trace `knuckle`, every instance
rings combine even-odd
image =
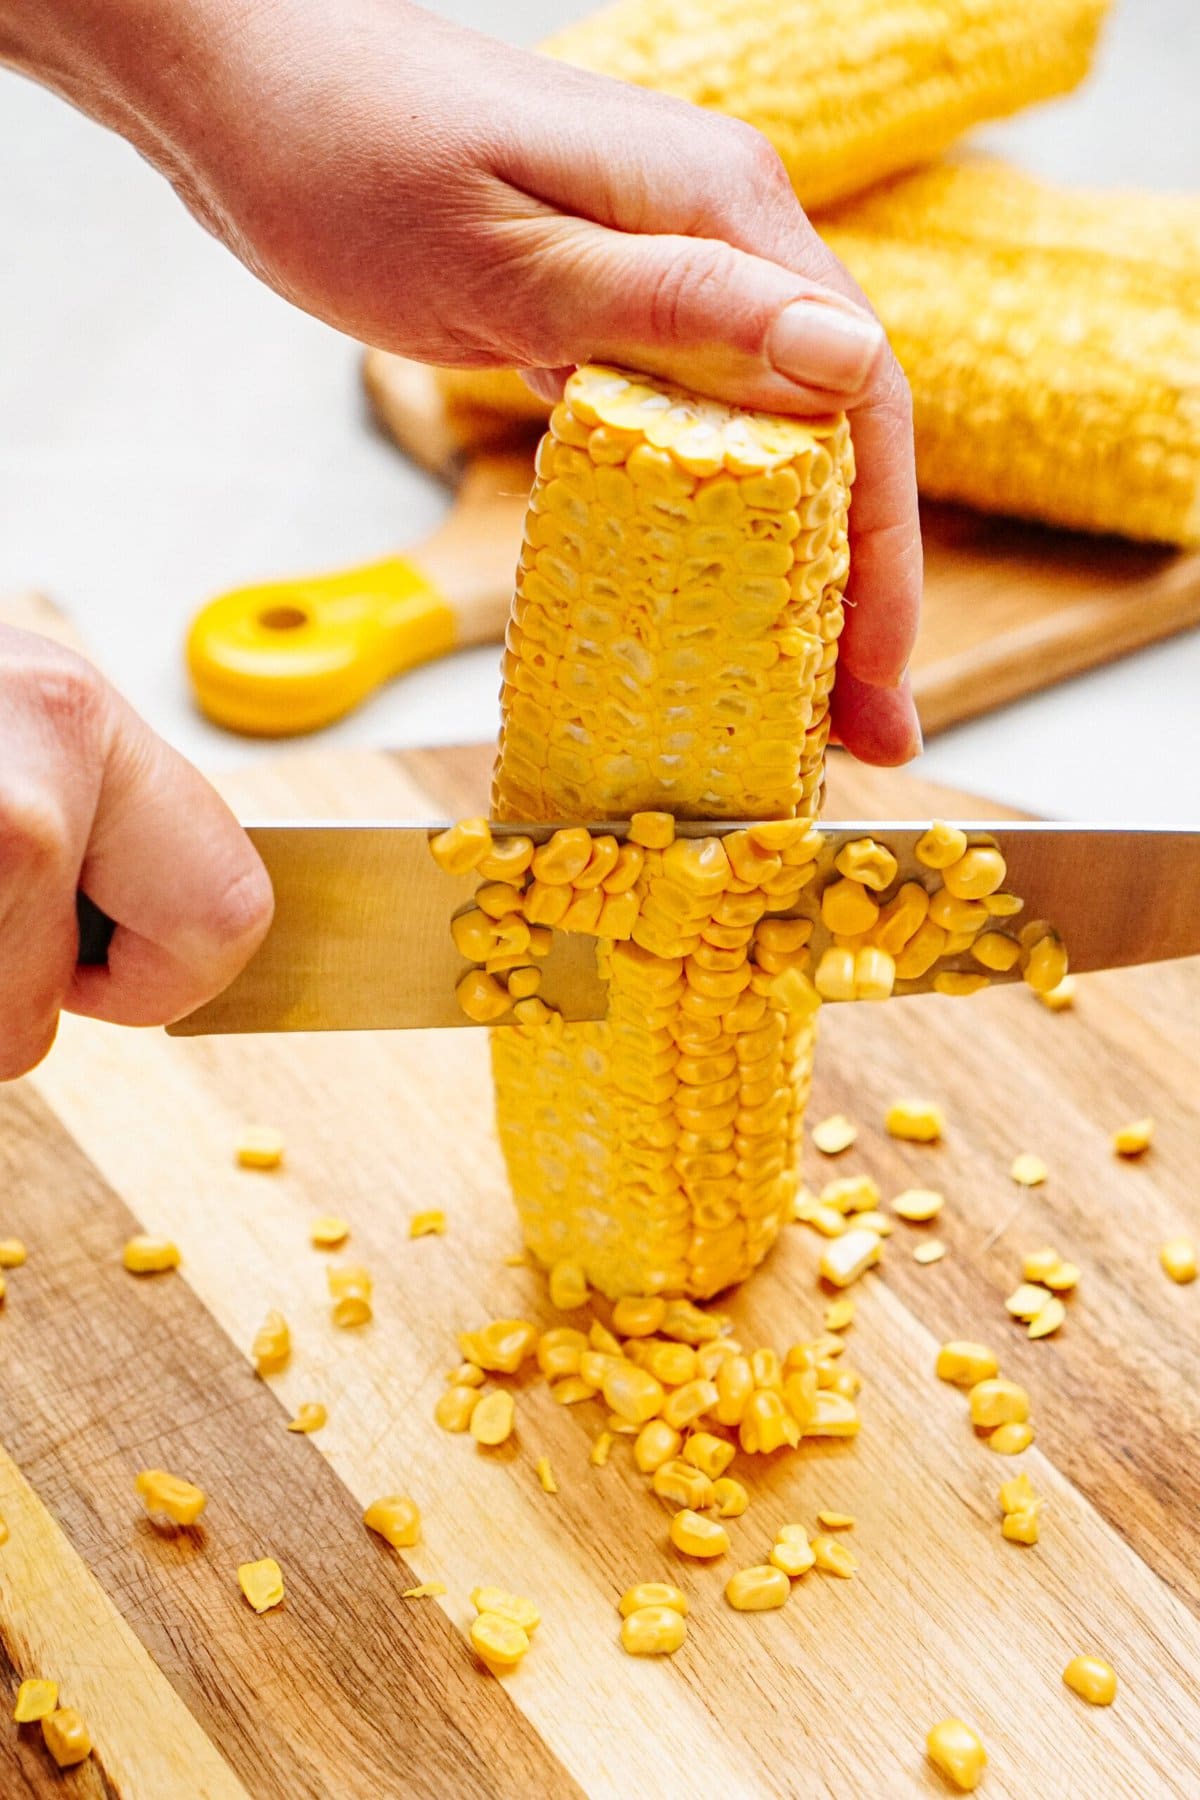
[[[695,324],[698,315],[704,315],[711,304],[732,279],[737,254],[726,244],[718,240],[701,240],[688,244],[686,252],[667,257],[653,273],[648,298],[648,322],[655,339],[665,342],[689,339],[696,335]]]
[[[741,121],[729,121],[729,147],[732,157],[734,174],[749,187],[775,195],[786,192],[787,196],[792,196],[792,184],[784,164],[774,145],[760,130]]]
[[[248,956],[266,934],[274,913],[273,890],[265,868],[256,856],[233,876],[215,896],[208,910],[206,924],[213,938],[231,957]]]
[[[102,714],[104,694],[102,678],[86,661],[65,650],[39,659],[32,672],[32,699],[43,719],[60,739],[75,743],[91,740]]]
[[[12,784],[0,788],[0,867],[10,870],[19,868],[28,880],[60,869],[69,853],[70,834],[62,808],[48,795],[25,785]]]

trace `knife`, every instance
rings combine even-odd
[[[478,878],[447,876],[430,856],[429,841],[442,824],[254,824],[247,828],[272,878],[277,906],[271,930],[250,963],[222,994],[168,1028],[173,1035],[466,1026],[453,990],[467,968],[449,933],[452,914],[470,904]],[[1048,920],[1063,937],[1076,972],[1147,963],[1200,953],[1200,832],[1168,827],[1133,828],[1046,823],[998,824],[962,824],[970,842],[997,846],[1007,862],[1006,889],[1023,897],[1025,907],[1017,921],[997,920],[998,927]],[[597,974],[594,938],[555,931],[551,951],[542,961],[541,996],[570,1020],[599,1019],[606,1011],[606,987]],[[913,851],[929,822],[822,822],[816,885],[845,843],[868,836],[891,849],[900,866],[896,881],[915,880],[932,890],[941,877],[918,862]],[[113,926],[81,895],[81,961],[103,962]],[[680,821],[677,836],[722,836],[743,824]],[[496,824],[495,838],[520,833],[543,842],[559,825]],[[922,980],[897,983],[896,997],[930,991],[933,971]],[[939,963],[938,969],[979,970],[968,953]],[[625,822],[590,824],[592,833],[625,837]],[[814,965],[830,936],[818,920],[812,940]],[[990,976],[995,983],[1020,978],[1017,970]]]

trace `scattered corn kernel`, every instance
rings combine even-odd
[[[1032,1426],[1026,1421],[1010,1421],[1002,1424],[990,1434],[987,1440],[989,1449],[1001,1454],[1010,1455],[1019,1454],[1029,1447],[1035,1438]]]
[[[1162,1269],[1171,1280],[1182,1285],[1194,1281],[1197,1276],[1197,1251],[1195,1242],[1187,1237],[1179,1236],[1164,1242],[1160,1247],[1159,1258]]]
[[[292,1433],[311,1434],[322,1428],[327,1423],[327,1410],[322,1403],[308,1402],[300,1405],[295,1415],[288,1423],[286,1428]]]
[[[310,1240],[314,1247],[322,1249],[336,1249],[346,1242],[350,1233],[350,1227],[347,1221],[337,1216],[327,1215],[316,1219],[310,1229]]]
[[[372,1278],[366,1269],[357,1265],[345,1265],[338,1267],[328,1267],[326,1271],[328,1289],[334,1304],[331,1313],[333,1324],[340,1329],[355,1328],[372,1321]]]
[[[819,1203],[843,1214],[849,1214],[877,1208],[881,1201],[881,1192],[878,1184],[871,1176],[865,1175],[842,1177],[827,1183],[820,1192]]]
[[[857,1127],[844,1114],[834,1114],[820,1121],[811,1128],[811,1138],[815,1148],[823,1154],[831,1156],[839,1154],[850,1147],[857,1139]]]
[[[939,1379],[961,1386],[971,1387],[998,1375],[999,1362],[995,1354],[981,1344],[965,1340],[954,1340],[941,1345],[934,1370]]]
[[[589,1454],[589,1463],[596,1467],[603,1467],[607,1465],[614,1441],[614,1432],[605,1428],[599,1432],[592,1445]]]
[[[1010,1169],[1010,1175],[1013,1181],[1021,1185],[1029,1187],[1040,1185],[1047,1179],[1048,1170],[1041,1158],[1029,1153],[1022,1153],[1015,1158]]]
[[[272,1557],[241,1564],[237,1570],[238,1583],[247,1601],[257,1613],[262,1613],[280,1604],[285,1596],[283,1576],[279,1565]]]
[[[661,1326],[666,1310],[665,1300],[655,1296],[621,1298],[614,1304],[612,1315],[613,1331],[623,1338],[641,1338],[653,1335]]]
[[[238,1164],[245,1168],[267,1170],[277,1168],[283,1159],[285,1145],[283,1135],[273,1128],[265,1126],[247,1126],[237,1141],[236,1156]]]
[[[960,1719],[948,1718],[933,1727],[926,1737],[926,1747],[929,1758],[944,1776],[962,1791],[973,1791],[978,1785],[987,1763],[987,1755],[978,1733]]]
[[[530,1642],[527,1632],[511,1620],[493,1612],[485,1611],[479,1613],[470,1625],[469,1636],[473,1648],[485,1663],[506,1670],[515,1667],[529,1650]]]
[[[735,1454],[735,1447],[726,1440],[707,1432],[699,1431],[692,1434],[684,1445],[682,1454],[684,1460],[715,1481],[725,1473]]]
[[[620,1641],[623,1649],[630,1655],[652,1655],[673,1654],[686,1640],[687,1628],[685,1617],[671,1605],[649,1605],[630,1612],[623,1620],[620,1631]]]
[[[824,1279],[839,1287],[849,1286],[867,1270],[879,1261],[882,1251],[881,1240],[875,1232],[862,1228],[854,1228],[828,1243],[820,1258],[819,1271]]]
[[[1002,1512],[1006,1514],[1029,1509],[1035,1506],[1040,1507],[1042,1503],[1036,1494],[1028,1475],[1023,1472],[1003,1483],[999,1491],[999,1500]]]
[[[482,1397],[476,1385],[455,1383],[446,1388],[435,1403],[434,1418],[439,1427],[451,1433],[462,1433],[468,1429],[474,1412]]]
[[[1113,1135],[1112,1142],[1114,1151],[1119,1155],[1127,1157],[1137,1157],[1149,1148],[1154,1134],[1155,1120],[1148,1116],[1133,1121],[1119,1128]]]
[[[795,1580],[813,1568],[816,1560],[814,1551],[802,1526],[782,1528],[797,1535],[778,1535],[768,1559],[771,1564],[782,1571],[789,1580]]]
[[[27,1254],[25,1246],[21,1240],[14,1238],[0,1240],[0,1270],[13,1269],[21,1266],[25,1263]]]
[[[893,1217],[880,1211],[871,1210],[855,1215],[855,1224],[862,1229],[873,1232],[881,1238],[892,1235],[895,1228],[895,1221]]]
[[[140,1234],[129,1239],[124,1246],[122,1254],[123,1265],[127,1271],[137,1274],[161,1273],[178,1268],[181,1260],[178,1246],[173,1241]]]
[[[432,1580],[401,1591],[401,1598],[411,1600],[444,1596],[447,1592],[446,1585],[440,1581]]]
[[[981,1429],[989,1429],[1010,1423],[1022,1423],[1028,1419],[1030,1402],[1026,1390],[1013,1381],[998,1376],[980,1380],[971,1387],[968,1397],[972,1424]]]
[[[651,1475],[678,1456],[682,1445],[682,1434],[656,1417],[648,1421],[640,1428],[634,1443],[634,1460],[637,1467],[642,1473]]]
[[[420,1541],[421,1529],[421,1516],[416,1504],[409,1496],[396,1494],[382,1497],[369,1505],[363,1513],[363,1521],[367,1528],[381,1536],[394,1548],[412,1547]]]
[[[85,1761],[91,1753],[92,1744],[86,1724],[80,1714],[72,1708],[56,1709],[41,1717],[41,1730],[46,1747],[59,1768],[72,1767]]]
[[[1062,1292],[1072,1290],[1079,1284],[1081,1272],[1077,1264],[1061,1261],[1042,1277],[1042,1285],[1055,1292]]]
[[[790,1596],[791,1584],[787,1574],[776,1565],[768,1563],[749,1567],[738,1571],[727,1580],[724,1591],[726,1599],[736,1611],[759,1611],[776,1609],[784,1605]]]
[[[944,1205],[944,1196],[938,1191],[921,1188],[911,1188],[901,1192],[891,1201],[891,1210],[901,1218],[909,1222],[918,1223],[929,1222],[940,1213]]]
[[[58,1694],[58,1683],[48,1680],[31,1678],[22,1681],[19,1687],[13,1713],[13,1721],[19,1724],[35,1722],[47,1716],[57,1708]]]
[[[539,1336],[536,1326],[529,1321],[521,1319],[496,1319],[474,1332],[460,1333],[458,1341],[460,1350],[466,1360],[476,1363],[485,1370],[507,1374],[515,1374],[525,1359],[538,1348]]]
[[[712,1498],[713,1482],[704,1472],[685,1462],[679,1457],[661,1465],[653,1473],[651,1480],[652,1491],[659,1497],[667,1500],[680,1507],[700,1510],[709,1507]]]
[[[842,1296],[829,1303],[824,1310],[824,1326],[827,1331],[834,1332],[845,1330],[852,1324],[855,1314],[854,1302],[848,1297]]]
[[[661,1412],[669,1424],[678,1428],[686,1421],[680,1417],[668,1417],[664,1404],[664,1390],[660,1382],[645,1370],[623,1359],[612,1357],[604,1370],[601,1386],[605,1401],[612,1412],[640,1426]]]
[[[1066,949],[1055,932],[1048,930],[1029,947],[1024,974],[1025,982],[1038,993],[1048,992],[1059,986],[1068,971],[1068,961]]]
[[[166,1518],[177,1525],[190,1526],[198,1520],[207,1503],[207,1497],[203,1490],[191,1483],[164,1470],[150,1469],[139,1473],[135,1481],[135,1487],[148,1513],[153,1517]]]
[[[0,1518],[0,1546],[8,1541],[10,1533],[7,1524],[1,1515]]]
[[[835,1537],[822,1533],[812,1536],[811,1547],[815,1566],[820,1570],[845,1578],[850,1578],[856,1571],[858,1566],[856,1557],[847,1545]]]
[[[542,1456],[535,1461],[535,1471],[542,1490],[550,1495],[557,1495],[559,1491],[557,1482],[554,1476],[549,1456]]]
[[[818,1512],[817,1517],[818,1521],[826,1530],[833,1531],[853,1528],[856,1522],[854,1515],[841,1512],[827,1510]]]
[[[1028,1323],[1028,1336],[1032,1339],[1039,1339],[1050,1335],[1057,1331],[1065,1321],[1066,1314],[1063,1302],[1054,1295]]]
[[[1039,1523],[1038,1510],[1034,1507],[1016,1510],[1006,1513],[1002,1521],[1002,1535],[1006,1540],[1020,1543],[1027,1546],[1034,1546],[1039,1540]]]
[[[578,1264],[567,1259],[555,1264],[549,1274],[549,1288],[551,1303],[558,1311],[572,1311],[586,1305],[589,1295],[589,1289],[583,1268]]]
[[[689,1608],[686,1596],[677,1586],[668,1583],[651,1581],[636,1584],[625,1591],[618,1602],[618,1609],[623,1619],[634,1612],[652,1606],[670,1607],[682,1616],[687,1616]]]
[[[488,1613],[505,1619],[518,1626],[528,1635],[532,1635],[541,1621],[540,1611],[530,1599],[493,1585],[479,1585],[472,1589],[469,1597],[478,1614]]]
[[[672,1516],[669,1529],[670,1542],[683,1554],[702,1559],[714,1558],[729,1553],[730,1541],[725,1527],[716,1521],[705,1518],[691,1508],[684,1508]]]
[[[710,1504],[720,1519],[741,1516],[747,1510],[749,1503],[749,1494],[743,1484],[735,1478],[728,1476],[722,1476],[713,1483]]]
[[[1108,1663],[1097,1657],[1089,1655],[1080,1655],[1073,1658],[1063,1672],[1063,1682],[1083,1699],[1093,1705],[1110,1705],[1116,1697],[1117,1687],[1117,1677],[1114,1669]]]
[[[945,1131],[945,1120],[941,1109],[934,1103],[918,1099],[903,1099],[892,1103],[885,1116],[885,1127],[889,1134],[904,1141],[931,1143],[941,1140]]]
[[[947,1253],[947,1246],[943,1241],[935,1239],[918,1245],[913,1252],[913,1260],[923,1265],[928,1265],[943,1259]]]
[[[515,1404],[512,1394],[502,1390],[496,1390],[481,1398],[471,1414],[469,1429],[476,1442],[486,1447],[495,1447],[505,1442],[513,1432],[515,1421]]]
[[[1075,1002],[1077,986],[1075,977],[1068,974],[1055,986],[1047,991],[1036,992],[1037,999],[1049,1010],[1056,1012],[1070,1009]]]
[[[1022,1282],[1007,1299],[1005,1303],[1006,1310],[1012,1317],[1028,1321],[1035,1317],[1052,1297],[1048,1289],[1039,1284],[1030,1282]]]
[[[1045,1246],[1026,1255],[1023,1260],[1022,1273],[1025,1281],[1042,1284],[1047,1273],[1051,1273],[1059,1267],[1062,1260],[1056,1249],[1051,1246]]]
[[[412,1214],[409,1225],[409,1237],[414,1239],[430,1235],[444,1235],[446,1230],[446,1220],[444,1211],[436,1208]]]

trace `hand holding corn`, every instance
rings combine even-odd
[[[0,0],[0,53],[123,133],[166,174],[191,210],[259,276],[297,305],[364,341],[420,359],[459,367],[522,366],[544,390],[589,359],[644,370],[731,403],[799,415],[850,413],[859,474],[851,525],[853,569],[834,724],[847,746],[869,761],[901,762],[917,750],[920,731],[903,676],[914,637],[921,575],[908,391],[879,326],[854,284],[805,219],[777,151],[753,127],[680,100],[500,45],[394,0],[277,0],[268,8],[249,0],[57,1],[33,10]]]

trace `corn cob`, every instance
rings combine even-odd
[[[1043,0],[1028,8],[1003,0],[920,0],[900,6],[893,0],[620,0],[543,44],[545,52],[587,69],[663,91],[746,120],[766,134],[784,161],[802,204],[809,208],[832,203],[902,169],[932,160],[972,125],[1074,87],[1086,75],[1108,0]]]
[[[550,890],[588,881],[585,871],[534,867],[524,917],[599,933],[598,953],[610,981],[610,1015],[603,1023],[565,1026],[555,1017],[492,1034],[499,1132],[526,1239],[543,1264],[572,1260],[603,1293],[709,1295],[746,1274],[767,1252],[794,1196],[796,1148],[814,1048],[811,1016],[788,1012],[770,988],[788,952],[772,939],[765,914],[785,910],[813,871],[806,822],[818,809],[844,579],[852,453],[845,419],[805,422],[737,412],[650,381],[590,367],[572,377],[540,448],[506,651],[493,810],[499,818],[621,817],[648,812],[620,872],[612,863],[566,917]],[[711,839],[673,842],[672,814],[798,820],[741,836],[736,850]]]
[[[1200,539],[1200,200],[1067,193],[995,165],[965,163],[919,173],[824,217],[821,233],[863,286],[879,313],[913,390],[918,474],[922,494],[1066,526],[1183,544]]]

